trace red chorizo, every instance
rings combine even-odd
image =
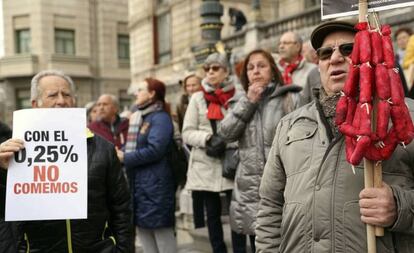
[[[392,40],[390,36],[391,32],[390,26],[388,25],[383,25],[381,29],[382,35],[383,33],[382,39],[382,43],[383,53],[384,63],[386,64],[387,68],[394,68],[395,64],[395,60],[394,56],[393,45]]]
[[[364,156],[365,152],[369,146],[371,142],[370,138],[366,136],[361,136],[363,137],[360,137],[355,146],[354,152],[352,154],[349,162],[353,165],[358,165],[361,161]]]
[[[398,73],[398,70],[394,68],[395,69],[388,69],[388,73],[390,85],[391,95],[391,100],[394,106],[395,105],[401,105],[405,103],[404,100],[404,92],[400,77]]]
[[[376,133],[380,140],[384,140],[387,135],[389,122],[390,112],[390,104],[386,101],[382,100],[377,103],[377,112],[376,116],[377,122],[376,129]]]
[[[341,96],[338,101],[336,107],[335,124],[338,126],[345,122],[348,110],[348,98],[345,96]]]
[[[362,135],[371,136],[371,114],[372,108],[371,104],[367,103],[363,103],[365,104],[358,104],[358,107],[360,119],[360,123],[359,128],[357,131],[359,135]]]
[[[385,66],[381,64],[380,64],[375,67],[375,83],[376,93],[379,98],[385,100],[389,99],[391,96],[390,79],[388,73],[388,72]]]
[[[360,66],[360,87],[359,102],[362,103],[370,103],[372,100],[372,93],[373,73],[372,67],[368,64],[370,63],[365,63]]]
[[[377,65],[382,63],[383,62],[383,58],[382,37],[380,33],[376,31],[372,32],[371,33],[371,39],[372,57],[372,61],[373,65]]]
[[[343,90],[345,94],[349,97],[355,97],[357,96],[359,79],[359,67],[356,65],[352,65],[352,63],[349,67],[348,74],[348,76],[345,82]]]
[[[354,151],[355,147],[353,143],[352,138],[348,136],[345,136],[345,142],[346,148],[345,146],[346,154],[346,158],[349,163],[351,161],[351,157]]]

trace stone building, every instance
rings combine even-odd
[[[284,31],[293,30],[299,33],[306,40],[315,26],[321,22],[320,13],[320,0],[129,0],[129,28],[131,39],[131,80],[132,84],[138,83],[146,77],[151,76],[158,78],[167,83],[169,90],[168,100],[173,103],[178,101],[177,91],[179,93],[178,81],[185,75],[186,71],[197,69],[196,57],[204,50],[210,53],[210,49],[202,46],[206,42],[203,36],[222,23],[221,34],[221,41],[230,52],[233,58],[241,57],[251,50],[259,47],[264,48],[276,53],[279,38]],[[391,24],[394,28],[404,25],[414,27],[414,19],[411,15],[413,8],[402,8],[391,11],[385,11],[380,13],[383,22]],[[235,7],[242,11],[247,16],[247,23],[241,31],[235,32],[231,26],[228,11],[230,7]],[[222,17],[209,14],[222,12]],[[201,50],[196,50],[201,44]],[[202,17],[202,13],[208,15]],[[206,36],[215,36],[211,34]]]
[[[45,69],[61,69],[73,78],[76,85],[78,97],[78,105],[83,107],[86,102],[97,98],[103,92],[120,96],[122,102],[129,103],[129,98],[125,95],[130,82],[129,54],[128,9],[128,0],[67,0],[63,1],[51,0],[3,0],[4,30],[4,39],[5,55],[0,60],[0,77],[7,99],[4,104],[1,117],[10,123],[13,110],[30,107],[30,81],[34,74]]]
[[[149,76],[153,76],[166,82],[169,88],[169,101],[176,102],[178,97],[174,94],[180,89],[177,84],[178,82],[188,70],[194,70],[197,66],[195,59],[199,52],[196,48],[203,44],[201,25],[204,30],[212,29],[210,22],[222,22],[221,37],[226,44],[226,39],[231,43],[244,43],[247,39],[254,40],[254,45],[249,42],[249,46],[256,46],[259,41],[257,37],[257,28],[252,21],[256,20],[261,23],[271,23],[278,19],[298,14],[309,8],[316,6],[318,1],[310,0],[301,0],[297,1],[287,0],[263,0],[259,1],[251,0],[129,0],[129,27],[131,39],[131,76],[133,84],[138,82]],[[245,15],[248,22],[241,31],[236,32],[230,24],[229,7],[240,9]],[[217,12],[221,8],[222,16],[201,18],[201,12]],[[255,3],[260,5],[259,14],[253,11]],[[201,10],[202,5],[208,5],[208,11]],[[246,33],[250,30],[254,30],[248,37],[244,38]],[[234,46],[229,44],[230,49]]]

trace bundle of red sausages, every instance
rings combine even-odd
[[[360,22],[355,27],[358,31],[355,37],[354,47],[351,56],[352,63],[349,68],[348,77],[344,86],[342,95],[337,103],[335,122],[339,129],[345,136],[347,161],[353,165],[358,165],[364,157],[373,161],[380,161],[388,159],[392,154],[398,144],[406,145],[411,142],[414,136],[414,127],[406,104],[404,100],[404,92],[398,71],[395,67],[394,56],[390,26],[384,25],[379,29],[371,30],[367,22]],[[372,115],[374,106],[376,109],[376,115]],[[373,120],[376,120],[376,127],[373,127]],[[391,117],[392,127],[389,125]]]

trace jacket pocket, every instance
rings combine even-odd
[[[308,246],[306,243],[308,241],[306,237],[305,228],[306,223],[305,220],[304,204],[297,202],[293,202],[289,203],[286,203],[283,209],[283,213],[281,225],[281,237],[280,252],[290,252],[292,253],[297,252],[307,252]]]
[[[285,168],[286,176],[289,177],[294,175],[306,171],[310,167],[311,163],[312,154],[314,151],[314,145],[315,137],[318,127],[316,122],[312,120],[304,118],[300,118],[291,125],[288,130],[285,139],[284,144],[285,146],[282,150],[283,163]],[[317,150],[314,152],[318,152]]]

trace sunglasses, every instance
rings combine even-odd
[[[206,73],[210,71],[210,69],[214,72],[216,72],[222,67],[218,65],[213,65],[209,66],[205,65],[207,66],[203,66],[203,68]]]
[[[316,50],[317,55],[319,59],[319,60],[323,60],[330,59],[335,50],[338,48],[341,55],[345,57],[349,56],[352,52],[354,43],[346,43],[338,46],[330,47],[322,47]]]

